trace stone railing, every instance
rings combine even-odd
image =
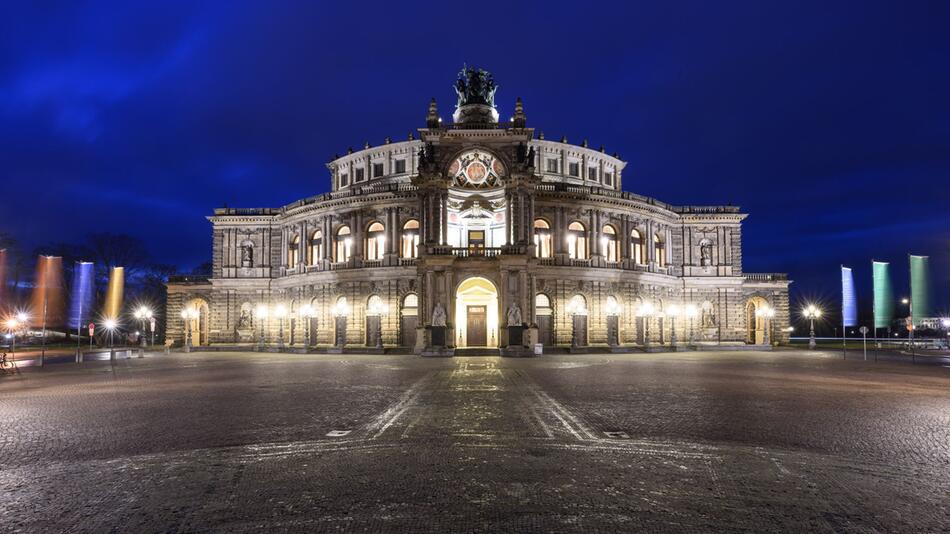
[[[491,248],[485,247],[459,247],[457,248],[452,248],[452,255],[460,258],[481,257],[498,257],[502,252],[502,248],[492,247]]]
[[[744,273],[744,277],[746,281],[764,282],[783,281],[787,281],[788,277],[787,273]]]
[[[191,284],[206,284],[210,282],[210,277],[206,275],[170,275],[168,278],[168,284],[175,284],[184,285]]]

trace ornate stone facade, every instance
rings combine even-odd
[[[169,313],[176,318],[184,307],[198,307],[198,318],[188,321],[195,345],[282,347],[289,350],[396,349],[423,352],[437,345],[445,352],[464,347],[508,347],[514,335],[524,344],[581,349],[764,343],[787,341],[789,280],[782,274],[749,274],[742,271],[741,225],[746,216],[733,206],[675,206],[622,190],[624,162],[599,150],[546,139],[528,126],[520,98],[510,123],[497,123],[493,81],[471,68],[460,76],[455,124],[443,124],[433,100],[419,137],[353,151],[328,163],[332,191],[277,208],[220,208],[209,219],[213,226],[213,274],[210,279],[174,278],[169,282]],[[182,320],[169,320],[169,338],[184,341],[186,325]],[[508,325],[509,317],[521,317],[521,325]]]

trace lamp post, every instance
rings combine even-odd
[[[677,346],[676,329],[676,319],[681,313],[681,309],[675,304],[668,307],[666,311],[666,315],[670,317],[671,323],[671,347],[674,352]]]
[[[343,349],[346,343],[346,335],[347,317],[352,310],[344,298],[340,298],[337,302],[331,309],[331,315],[334,317],[336,329],[334,345],[341,350]]]
[[[814,324],[815,320],[821,317],[822,312],[820,308],[812,304],[807,306],[803,311],[803,316],[810,320],[810,327],[809,350],[816,350],[816,344]]]
[[[117,327],[117,321],[113,318],[108,318],[103,321],[103,326],[109,334],[110,361],[115,361],[114,338],[114,332]]]
[[[619,320],[618,318],[622,310],[618,300],[614,297],[611,296],[607,298],[605,306],[605,313],[607,317],[608,325],[608,344],[612,347],[620,345],[619,326]]]
[[[650,318],[656,314],[655,309],[651,302],[645,301],[638,308],[638,315],[643,318],[644,349],[649,349],[651,344],[650,339],[649,326]]]
[[[315,311],[311,305],[308,304],[301,307],[300,312],[300,317],[304,320],[305,326],[305,348],[311,344],[311,320],[315,315]]]
[[[388,306],[379,299],[371,299],[371,303],[367,310],[368,315],[377,317],[375,334],[376,340],[375,346],[378,350],[383,348],[381,326],[382,320],[382,316],[386,314],[388,310]]]
[[[21,323],[21,321],[16,317],[10,317],[5,323],[8,330],[10,334],[8,334],[11,339],[11,357],[14,362],[15,360],[15,351],[16,333]]]
[[[278,351],[281,352],[284,350],[283,321],[287,314],[287,309],[283,304],[279,304],[275,306],[274,313],[275,317],[277,317],[279,325],[278,344]]]
[[[258,351],[264,351],[266,339],[265,336],[265,322],[268,316],[268,309],[266,305],[260,303],[255,310],[255,316],[260,326],[259,330]]]
[[[143,348],[147,346],[147,342],[144,333],[148,324],[151,323],[153,336],[154,334],[154,321],[152,311],[148,308],[144,306],[140,306],[134,313],[134,317],[140,322],[142,326],[140,339],[140,343]]]
[[[756,309],[755,313],[756,317],[762,318],[764,322],[764,330],[763,341],[765,345],[771,345],[770,334],[770,330],[771,318],[774,317],[774,309],[768,306],[761,307],[763,308]]]
[[[691,347],[695,344],[694,339],[694,320],[698,315],[699,311],[696,305],[690,304],[685,307],[685,313],[689,321],[689,326],[688,343]]]
[[[199,312],[196,308],[190,307],[182,310],[181,315],[184,323],[185,339],[185,344],[184,346],[185,352],[190,352],[193,344],[192,322],[200,316]]]
[[[941,318],[941,325],[944,328],[946,336],[950,336],[950,318]],[[950,337],[946,337],[946,341],[948,344],[948,348],[950,348]]]

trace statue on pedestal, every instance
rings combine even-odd
[[[520,308],[520,307],[517,303],[513,303],[508,309],[507,316],[507,326],[521,326],[523,322],[522,314]]]
[[[446,327],[446,314],[445,310],[442,306],[441,303],[437,303],[434,308],[432,318],[431,325],[438,327]]]

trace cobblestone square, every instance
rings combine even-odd
[[[0,532],[336,532],[532,532],[695,531],[942,532],[950,530],[950,368],[841,360],[835,353],[761,352],[543,356],[532,360],[485,357],[429,359],[412,356],[197,353],[56,366],[0,377],[0,496]]]

